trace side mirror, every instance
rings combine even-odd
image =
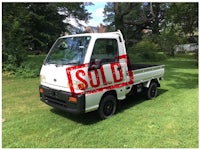
[[[101,65],[101,59],[95,59],[95,61],[92,61],[90,64],[90,65],[88,69],[90,71],[91,70],[100,69]]]

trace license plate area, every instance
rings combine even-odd
[[[50,89],[49,92],[49,96],[53,97],[54,98],[58,98],[58,91]]]

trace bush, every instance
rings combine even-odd
[[[43,61],[45,57],[45,55],[37,55],[39,56],[30,55],[27,60],[22,63],[18,68],[17,65],[16,65],[12,63],[2,63],[2,75],[5,77],[13,77],[26,78],[30,78],[37,77],[39,75],[41,66]]]
[[[166,55],[163,53],[161,53],[161,51],[158,45],[148,40],[144,40],[138,43],[134,46],[131,48],[130,48],[128,52],[130,57],[135,61],[160,61],[164,59],[166,59]]]
[[[15,75],[16,77],[29,78],[37,77],[39,73],[39,70],[32,67],[32,66],[31,62],[30,64],[23,64],[19,67],[16,69]]]
[[[8,77],[13,77],[26,78],[30,78],[37,77],[39,74],[39,67],[38,69],[34,68],[33,69],[31,62],[30,64],[26,64],[24,63],[19,67],[15,67],[14,65],[10,64],[3,64],[3,76]]]
[[[179,27],[175,26],[170,26],[166,28],[158,35],[155,35],[157,36],[152,38],[156,39],[154,41],[159,44],[159,45],[163,52],[164,52],[168,55],[171,56],[175,56],[176,53],[175,46],[181,44],[185,44],[187,43],[187,39],[185,35],[182,33],[180,31]]]

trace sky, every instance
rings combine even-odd
[[[89,11],[88,12],[92,13],[91,17],[94,19],[89,20],[88,26],[92,26],[96,27],[97,26],[101,23],[103,23],[103,13],[104,7],[106,3],[107,2],[93,2],[94,5],[88,6],[85,8]]]

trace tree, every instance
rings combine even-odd
[[[104,9],[104,22],[106,22],[108,26],[115,28],[114,30],[118,30],[117,29],[121,30],[122,33],[127,41],[133,40],[131,41],[135,42],[135,40],[141,38],[141,35],[139,34],[134,34],[139,31],[140,33],[140,29],[137,28],[139,27],[137,23],[133,24],[133,22],[137,20],[139,12],[140,12],[140,7],[142,3],[120,3],[116,2],[114,3],[107,3]],[[133,21],[131,22],[128,21]],[[133,34],[130,34],[131,33]]]
[[[62,33],[67,31],[67,26],[70,25],[68,22],[62,22],[67,18],[72,17],[76,19],[77,20],[82,20],[87,21],[90,17],[89,18],[90,15],[85,8],[85,4],[83,3],[31,3],[29,4],[28,5],[28,9],[30,16],[31,20],[29,22],[28,27],[30,28],[31,38],[31,43],[34,43],[34,49],[38,50],[46,48],[46,52],[51,47],[55,39]]]
[[[112,2],[107,2],[104,8],[104,13],[103,11],[104,15],[104,20],[102,21],[106,24],[108,32],[109,31],[114,31],[115,30],[114,21],[114,14],[115,16],[114,9],[114,3]]]
[[[64,32],[65,30],[65,26],[63,22],[61,21],[65,18],[63,15],[59,15],[57,11],[57,9],[53,3],[31,3],[27,4],[27,10],[29,13],[29,17],[26,24],[25,28],[29,31],[27,39],[27,44],[31,44],[30,46],[35,50],[48,50],[49,48],[52,44],[53,40],[61,34],[61,32]]]
[[[160,30],[160,26],[162,22],[164,19],[164,15],[166,7],[166,3],[120,3],[116,2],[118,3],[107,3],[104,10],[105,21],[108,23],[110,20],[110,25],[115,25],[115,29],[120,29],[124,35],[126,39],[126,41],[131,41],[135,43],[142,38],[142,32],[140,32],[144,29],[148,29],[152,30],[154,34],[158,34]]]
[[[26,57],[27,49],[31,48],[34,50],[38,50],[42,51],[47,52],[53,43],[56,38],[60,36],[61,33],[66,31],[66,27],[69,23],[64,24],[63,20],[67,17],[72,16],[78,20],[82,20],[87,21],[90,17],[90,15],[85,8],[85,5],[88,5],[88,3],[2,3],[2,39],[3,45],[2,49],[3,59],[3,63],[13,64],[14,68],[22,63]]]
[[[2,49],[3,63],[6,62],[16,66],[19,66],[20,64],[24,59],[26,55],[25,46],[24,42],[26,34],[27,33],[23,26],[25,23],[26,18],[28,18],[28,12],[25,8],[25,5],[22,3],[19,4],[15,3],[3,3],[2,8],[2,15],[3,13],[2,21]]]
[[[176,55],[175,54],[175,49],[176,45],[181,44],[187,43],[188,41],[190,42],[197,42],[194,38],[194,33],[197,32],[198,28],[198,3],[169,3],[169,9],[167,9],[165,22],[161,34],[157,37],[159,38],[157,41],[160,45],[163,50],[168,54],[172,56]],[[188,39],[190,40],[187,41],[187,38]]]
[[[171,56],[175,56],[175,46],[181,44],[185,43],[185,38],[182,36],[181,35],[178,31],[179,30],[178,27],[174,26],[172,27],[171,26],[168,28],[166,28],[160,33],[161,34],[157,36],[157,42],[160,46],[163,51],[167,54]]]
[[[183,33],[191,35],[194,35],[194,31],[195,33],[198,29],[198,3],[170,3],[169,7],[170,7],[167,12],[168,17],[167,22],[168,20],[167,24],[172,23],[176,24],[180,26]]]
[[[148,19],[147,20],[145,28],[152,30],[152,34],[160,34],[160,30],[161,31],[166,18],[166,10],[168,9],[168,5],[170,4],[167,3],[143,3],[143,6],[141,7],[144,7],[143,10],[144,11],[146,15],[144,15],[144,18]]]

